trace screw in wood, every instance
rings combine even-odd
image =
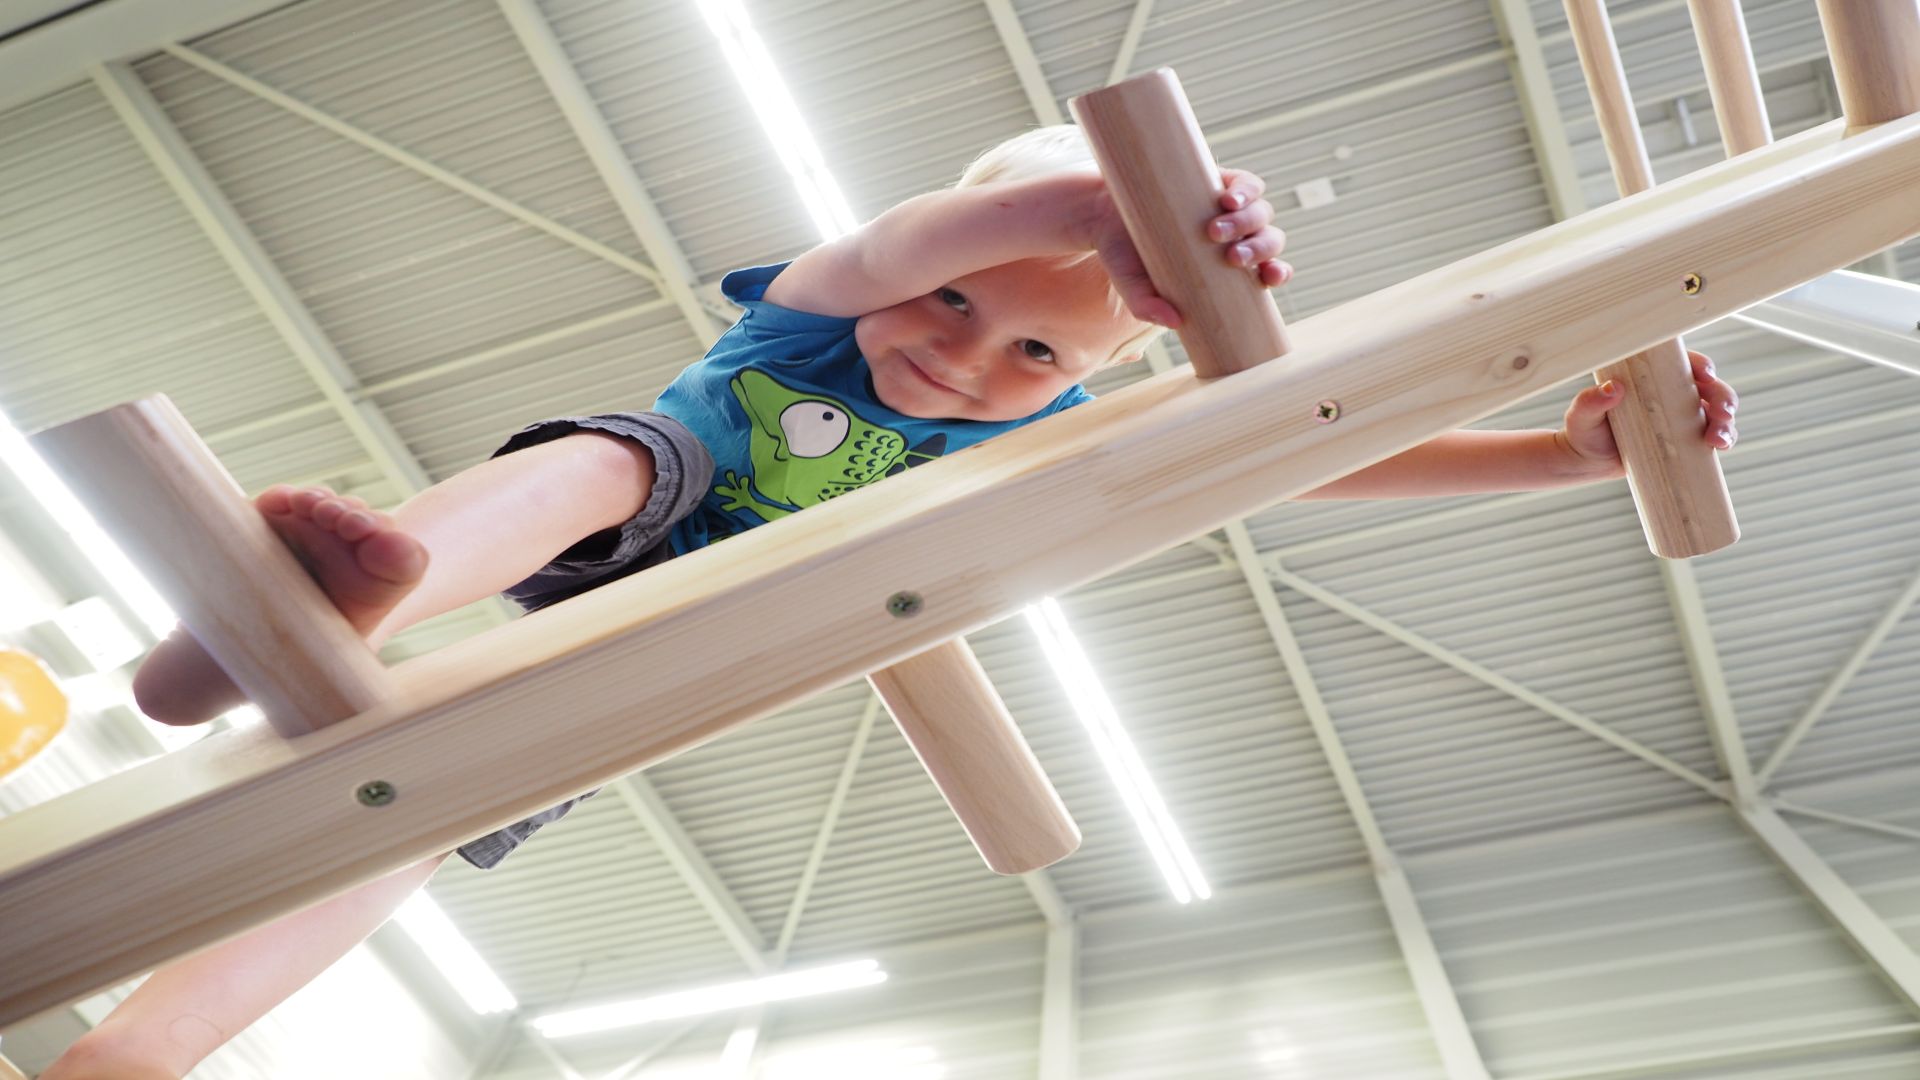
[[[1696,295],[1701,292],[1704,287],[1704,280],[1698,273],[1688,273],[1683,279],[1683,291],[1688,295]]]
[[[918,613],[924,605],[923,599],[919,594],[908,591],[902,591],[892,595],[888,600],[886,606],[888,611],[896,617],[907,617]]]
[[[396,797],[396,789],[386,781],[377,780],[361,785],[356,792],[356,797],[361,804],[371,807],[377,807],[390,804]]]
[[[1336,421],[1340,414],[1340,407],[1337,402],[1330,400],[1322,400],[1315,408],[1315,418],[1317,422],[1324,424]]]

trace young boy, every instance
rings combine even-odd
[[[950,189],[915,198],[788,264],[733,272],[722,288],[747,314],[660,396],[656,411],[549,420],[516,433],[493,458],[418,495],[389,517],[321,488],[270,488],[255,503],[373,648],[404,627],[501,590],[533,610],[1090,399],[1079,383],[1105,365],[1132,361],[1178,313],[1153,291],[1076,127],[1032,131],[989,151]],[[376,929],[445,860],[445,854],[159,970],[45,1074],[45,1079],[178,1077]],[[1327,485],[1305,497],[1372,498],[1526,490],[1610,479],[1624,474],[1604,416],[1619,396],[1597,386],[1576,394],[1560,432],[1455,432]],[[135,692],[148,715],[168,723],[202,723],[243,698],[185,631],[176,631],[139,671]],[[1208,227],[1223,256],[1271,287],[1290,278],[1260,178],[1228,169],[1220,214]],[[1694,354],[1711,444],[1732,446],[1735,394]],[[488,869],[577,799],[457,849],[474,865]]]

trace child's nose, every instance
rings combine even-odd
[[[951,369],[970,373],[978,371],[988,361],[988,351],[978,337],[971,335],[956,335],[943,338],[935,342],[936,355]]]

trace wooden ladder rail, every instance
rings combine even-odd
[[[227,732],[0,821],[0,1024],[50,1008],[424,858],[789,704],[1009,615],[1038,596],[1085,582],[1920,233],[1920,120],[1907,116],[1846,137],[1841,121],[1800,134],[1294,324],[1289,359],[1213,380],[1169,371],[979,446],[394,667],[391,694],[355,716],[290,740],[262,730]],[[1695,295],[1667,285],[1679,258],[1714,283]],[[906,588],[925,600],[911,620],[889,614],[886,600]],[[1322,423],[1318,402],[1340,402],[1338,421]],[[799,639],[833,643],[831,649],[793,650]]]

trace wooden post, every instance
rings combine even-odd
[[[1045,867],[1078,849],[1081,835],[965,640],[956,638],[870,675],[869,680],[991,869],[1000,874],[1018,874]]]
[[[1161,68],[1074,99],[1069,108],[1086,133],[1115,202],[1157,291],[1173,303],[1183,318],[1178,333],[1197,376],[1209,378],[1244,370],[1290,351],[1285,327],[1272,299],[1246,269],[1230,265],[1221,258],[1219,245],[1206,239],[1206,225],[1221,213],[1217,197],[1225,187],[1174,71]]]
[[[1920,112],[1920,3],[1915,0],[1819,0],[1818,7],[1849,133]]]
[[[1625,390],[1624,399],[1609,416],[1651,550],[1665,558],[1686,558],[1724,548],[1738,539],[1739,530],[1716,450],[1703,440],[1705,416],[1683,342],[1678,337],[1596,372],[1596,382],[1615,381]],[[1653,175],[1602,0],[1566,0],[1567,14],[1619,190],[1627,197],[1653,187]],[[1649,290],[1697,295],[1716,284],[1701,268],[1676,261],[1648,281]]]
[[[1770,127],[1739,0],[1688,0],[1693,25],[1703,60],[1717,122],[1729,158],[1770,143]]]
[[[158,395],[94,414],[40,433],[31,441],[170,604],[198,640],[284,737],[297,737],[368,709],[391,694],[386,668],[309,576],[169,400]]]

